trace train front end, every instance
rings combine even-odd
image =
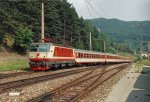
[[[52,45],[50,44],[52,43],[33,43],[30,48],[29,57],[29,63],[31,70],[35,70],[33,71],[40,70],[48,70],[50,68],[49,64],[51,56],[52,55],[50,51]]]

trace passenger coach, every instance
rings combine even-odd
[[[130,60],[128,58],[114,54],[104,53],[92,51],[76,49],[70,47],[66,47],[58,45],[57,45],[50,43],[33,43],[31,46],[29,54],[29,63],[31,70],[47,70],[51,68],[52,67],[57,67],[79,65],[84,64],[88,65],[89,64],[96,64],[113,63],[119,63],[130,62]]]

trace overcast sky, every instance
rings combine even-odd
[[[75,7],[77,12],[79,16],[81,16],[86,19],[93,18],[99,18],[101,17],[111,19],[111,18],[115,18],[126,21],[137,21],[150,20],[150,0],[66,0],[69,2]],[[88,10],[89,7],[91,14],[91,16]],[[85,1],[89,1],[87,2],[85,4]],[[90,5],[91,3],[92,7]]]

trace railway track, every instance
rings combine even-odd
[[[42,102],[40,101],[45,102],[73,102],[77,101],[82,97],[90,92],[109,79],[124,69],[130,65],[128,64],[123,64],[114,68],[104,67],[106,68],[104,68],[99,72],[98,73],[96,69],[95,69],[91,71],[87,74],[77,79],[76,79],[73,81],[63,85],[60,87],[51,91],[40,96],[28,101],[29,102]],[[96,75],[95,73],[92,72],[94,72],[96,71]]]
[[[18,76],[22,75],[26,75],[31,74],[36,72],[17,72],[15,73],[4,74],[0,74],[0,79],[9,78]]]
[[[0,84],[0,93],[2,93],[10,90],[13,89],[26,86],[29,85],[31,85],[37,83],[43,82],[48,80],[52,80],[57,78],[64,77],[75,74],[83,72],[88,71],[99,68],[101,68],[101,66],[93,66],[95,67],[90,67],[86,68],[73,70],[59,73],[52,74],[48,75],[35,77],[26,79],[19,80],[5,83]]]

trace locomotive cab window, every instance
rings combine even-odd
[[[50,48],[49,44],[32,44],[30,48],[30,51],[33,52],[47,52],[51,49]]]

